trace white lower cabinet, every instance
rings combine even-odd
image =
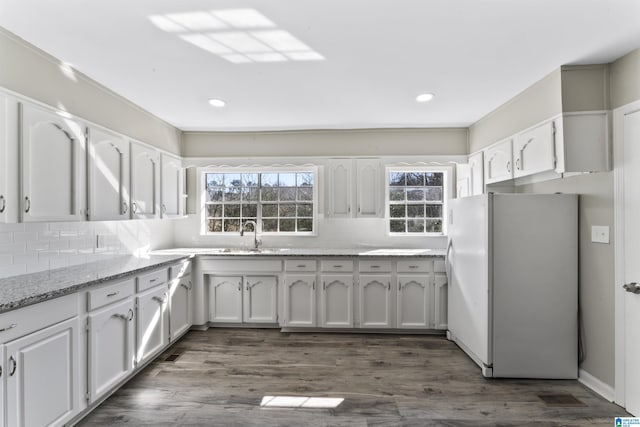
[[[353,304],[352,300],[353,290],[353,275],[323,274],[321,277],[322,286],[321,299],[321,326],[328,328],[353,328]]]
[[[391,303],[391,283],[392,279],[391,275],[360,275],[359,282],[359,299],[360,327],[365,328],[392,328]]]
[[[193,301],[192,303],[193,285],[191,275],[175,278],[171,283],[169,288],[170,302],[170,315],[169,338],[171,342],[179,337],[191,327],[192,321]]]
[[[298,274],[296,275],[287,275],[284,281],[284,325],[294,327],[314,327],[317,325],[316,318],[316,274]]]
[[[79,355],[78,340],[79,325],[77,316],[10,342],[5,345],[7,361],[5,372],[6,378],[6,426],[60,426],[75,416],[79,411],[78,398]]]
[[[90,403],[94,402],[131,373],[134,367],[134,300],[132,296],[120,301],[110,304],[105,308],[89,314],[88,319],[89,340],[88,344],[89,372],[89,399]]]
[[[136,309],[137,313],[136,320],[136,364],[140,364],[146,362],[149,358],[163,349],[168,343],[168,325],[169,318],[167,298],[167,290],[166,283],[163,284],[138,294],[136,297]]]
[[[397,328],[420,328],[425,329],[430,327],[431,323],[431,314],[430,309],[431,303],[430,298],[431,288],[429,275],[398,275],[397,280]]]
[[[277,286],[278,280],[276,276],[239,276],[209,276],[209,321],[227,323],[277,323]]]

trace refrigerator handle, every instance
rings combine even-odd
[[[452,247],[452,239],[449,239],[448,242],[445,259],[445,266],[448,284],[449,283],[450,285],[451,281],[451,277],[450,258],[450,254]]]

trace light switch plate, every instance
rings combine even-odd
[[[604,243],[608,244],[610,242],[609,237],[609,226],[592,226],[591,231],[591,241],[595,243]]]

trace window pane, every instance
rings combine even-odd
[[[207,190],[207,200],[205,201],[222,201],[224,188],[218,187],[208,187]]]
[[[278,189],[276,188],[268,187],[266,188],[262,188],[261,191],[261,200],[264,201],[277,201],[278,199]]]
[[[426,200],[433,201],[441,201],[443,200],[442,187],[429,187],[425,189],[426,196]]]
[[[423,186],[424,184],[424,173],[414,172],[408,172],[410,173],[406,173],[406,185],[409,186]]]
[[[427,205],[425,206],[426,212],[426,217],[437,218],[441,218],[442,216],[442,205]]]
[[[405,220],[391,220],[390,223],[390,231],[393,232],[406,232],[405,224]]]
[[[443,186],[443,173],[439,172],[427,172],[426,174],[425,172],[426,181],[425,185],[430,186]]]
[[[392,186],[402,186],[406,185],[405,173],[401,172],[393,172],[389,173],[389,185]]]
[[[279,222],[279,231],[282,232],[290,232],[295,231],[295,219],[281,219]]]
[[[208,231],[211,232],[221,232],[222,230],[222,220],[216,219],[218,220],[209,220],[208,223]]]
[[[265,217],[277,217],[278,215],[278,205],[276,204],[263,204],[262,207],[262,216]]]
[[[305,232],[309,232],[313,231],[312,226],[313,228],[313,220],[311,219],[298,219],[297,222],[297,231]]]
[[[224,222],[224,231],[227,232],[239,232],[240,230],[240,220],[238,219],[225,219]]]
[[[421,205],[408,205],[407,208],[407,217],[414,218],[423,218],[424,216],[425,209],[424,205],[420,204]]]
[[[407,191],[407,200],[416,201],[424,200],[424,193],[423,189],[419,188],[408,188]]]
[[[244,218],[253,217],[257,217],[257,205],[255,204],[243,204],[242,207],[242,217]]]
[[[405,199],[405,189],[403,188],[393,188],[388,191],[390,191],[389,196],[391,201],[404,201]]]
[[[424,219],[411,219],[407,221],[407,231],[410,232],[423,233],[424,231]]]
[[[295,201],[296,193],[296,188],[294,187],[283,187],[285,188],[280,188],[280,200],[283,201]]]
[[[277,232],[277,219],[263,219],[262,224],[263,224],[262,228],[264,233],[265,232]]]
[[[241,174],[224,174],[224,185],[227,187],[240,187],[242,182],[241,178]]]
[[[296,215],[296,206],[293,204],[281,204],[279,208],[279,216],[284,217],[295,217]]]
[[[261,175],[261,183],[262,187],[272,187],[277,186],[278,180],[278,174],[276,173],[264,173],[262,174]]]
[[[258,185],[258,174],[252,173],[250,174],[242,174],[242,185],[246,187],[257,187]]]
[[[222,186],[224,185],[223,180],[224,174],[206,174],[206,182],[207,188],[211,186]]]
[[[231,217],[240,217],[240,205],[238,204],[226,204],[228,205],[224,205],[224,217],[228,218]]]
[[[304,172],[306,173],[297,173],[297,185],[298,187],[309,186],[313,187],[313,173],[309,172]]]
[[[395,218],[401,218],[405,217],[405,210],[406,206],[404,205],[390,205],[390,217]]]
[[[296,174],[294,173],[280,173],[278,182],[280,187],[295,187],[296,185]]]
[[[312,217],[313,215],[313,205],[311,204],[298,204],[297,207],[297,216],[300,217]]]
[[[297,188],[297,200],[311,201],[313,198],[313,188],[311,187],[305,187],[301,188]]]
[[[246,188],[242,188],[241,192],[243,201],[257,201],[258,199],[258,188],[256,187],[244,187]]]
[[[427,220],[426,223],[426,231],[429,232],[442,232],[442,220]]]
[[[224,199],[226,201],[239,201],[240,199],[240,187],[227,187],[225,188]]]
[[[207,212],[207,216],[212,217],[221,217],[222,215],[222,206],[224,205],[218,204],[207,204],[206,206]]]

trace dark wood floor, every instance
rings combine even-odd
[[[242,329],[211,329],[204,332],[192,331],[78,424],[84,426],[108,425],[237,426],[594,426],[612,426],[614,416],[625,416],[623,409],[607,402],[575,381],[484,379],[476,365],[453,344],[441,336],[284,333],[274,330]],[[260,403],[264,395],[343,397],[345,401],[335,409],[260,408]],[[541,396],[549,396],[557,402],[546,403]]]

